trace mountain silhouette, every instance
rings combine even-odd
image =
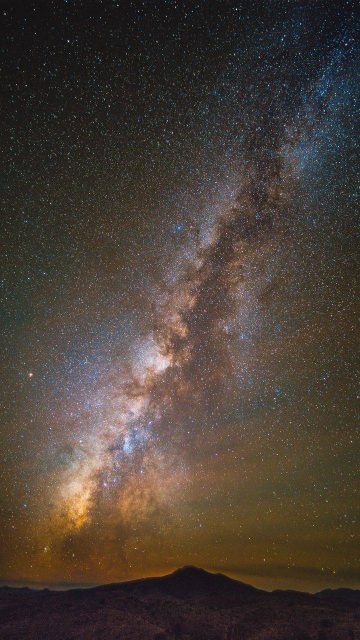
[[[357,640],[360,636],[360,592],[349,589],[325,590],[315,595],[293,591],[263,591],[219,573],[211,573],[195,566],[185,566],[165,576],[128,581],[84,589],[77,588],[64,591],[40,590],[4,587],[0,591],[0,640]]]
[[[342,600],[347,602],[356,604],[360,605],[360,591],[358,590],[347,588],[339,588],[337,589],[326,589],[319,592],[317,594],[318,597],[329,600]]]
[[[221,573],[211,573],[203,569],[190,565],[177,569],[173,573],[160,577],[148,578],[122,583],[117,583],[110,585],[106,585],[99,589],[108,590],[121,590],[134,593],[142,594],[159,592],[183,599],[203,597],[218,597],[241,596],[246,597],[260,592],[259,590],[251,586],[233,579]]]

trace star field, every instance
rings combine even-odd
[[[28,584],[91,584],[164,573],[181,565],[193,564],[227,573],[262,587],[317,588],[336,585],[359,586],[358,494],[359,446],[356,368],[358,168],[358,25],[354,2],[338,2],[112,1],[58,1],[2,4],[3,150],[1,189],[1,345],[3,356],[1,391],[1,582]]]

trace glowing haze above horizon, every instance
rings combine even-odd
[[[359,60],[354,2],[112,1],[52,1],[2,4],[3,129],[1,292],[1,517],[0,582],[22,584],[92,584],[167,573],[182,565],[198,565],[266,588],[287,587],[314,590],[329,586],[360,586],[358,523],[359,435],[355,376],[356,258],[355,224],[358,207],[357,87],[354,75]]]

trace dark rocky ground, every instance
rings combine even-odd
[[[0,588],[0,640],[167,640],[360,640],[360,592],[344,589],[335,591],[327,590],[316,595],[290,591],[265,592],[218,574],[213,574],[191,567],[186,567],[164,577],[147,579],[92,588],[63,591],[20,589],[6,587]]]

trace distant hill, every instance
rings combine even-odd
[[[21,589],[6,587],[0,589],[0,640],[360,640],[360,613],[359,592],[348,589],[326,590],[315,595],[291,591],[265,592],[221,574],[214,574],[195,567],[184,567],[169,575],[101,586],[88,589],[75,589],[64,591]]]
[[[340,588],[338,589],[326,589],[317,593],[318,597],[329,600],[343,600],[352,603],[360,605],[360,591],[352,589],[346,588]]]
[[[130,593],[140,595],[148,595],[157,593],[157,592],[182,599],[189,599],[206,597],[207,598],[241,597],[253,596],[257,593],[262,593],[256,588],[233,579],[220,573],[214,574],[193,566],[186,566],[175,571],[171,574],[160,577],[152,578],[148,578],[110,585],[95,588],[102,591],[120,590]]]

